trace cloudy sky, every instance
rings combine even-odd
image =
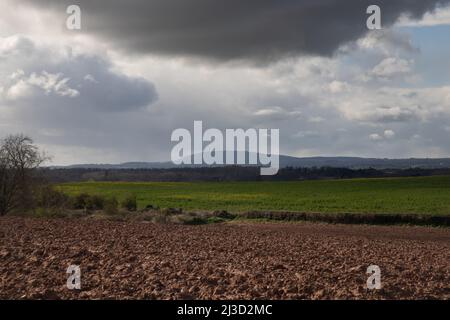
[[[192,129],[194,120],[202,120],[207,128],[280,128],[280,153],[297,156],[425,157],[450,157],[450,0],[381,0],[376,2],[381,8],[383,29],[369,31],[366,26],[366,8],[374,1],[354,0],[139,0],[120,1],[0,0],[0,136],[20,132],[28,134],[53,157],[53,164],[92,163],[116,163],[130,161],[161,161],[170,159],[172,130],[179,128]],[[72,4],[80,5],[82,12],[82,30],[68,30],[66,8]]]

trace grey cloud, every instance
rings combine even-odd
[[[93,159],[98,162],[107,157],[114,158],[117,149],[123,151],[123,155],[142,153],[138,158],[144,158],[147,150],[142,151],[135,147],[139,145],[150,144],[147,140],[152,135],[141,132],[152,125],[151,111],[154,106],[146,108],[158,99],[156,89],[152,83],[142,78],[129,76],[114,68],[108,58],[90,54],[75,54],[44,45],[28,37],[22,36],[0,38],[0,136],[16,132],[23,132],[32,136],[50,152],[59,161],[69,161]]]
[[[286,57],[307,54],[329,56],[343,44],[359,38],[366,33],[366,8],[374,2],[370,0],[224,0],[220,1],[202,0],[116,0],[102,1],[78,0],[83,16],[82,32],[98,35],[130,53],[152,54],[199,57],[223,61],[240,60],[264,63]],[[449,3],[449,0],[381,0],[376,2],[382,9],[382,20],[385,28],[395,23],[401,14],[408,14],[413,18],[420,18],[425,12],[433,10],[437,5]],[[41,1],[21,0],[41,7],[54,9],[63,14],[67,5],[73,2],[69,0],[45,0]]]
[[[102,58],[82,55],[71,60],[70,64],[64,66],[59,70],[66,70],[67,74],[71,75],[72,81],[78,84],[77,90],[80,91],[80,107],[88,107],[105,111],[127,111],[144,108],[154,102],[157,98],[157,93],[153,84],[142,78],[129,77],[123,74],[112,71],[109,63]]]
[[[3,40],[0,44],[0,61],[5,60],[11,56],[18,55],[28,55],[33,54],[36,48],[34,44],[31,40],[24,36],[18,36],[14,37],[10,37]]]
[[[131,111],[144,108],[156,101],[157,97],[156,89],[152,83],[142,78],[130,77],[117,71],[113,71],[109,61],[98,56],[81,54],[75,55],[70,54],[56,57],[47,51],[47,60],[42,60],[43,56],[47,49],[39,47],[34,50],[29,49],[35,47],[31,40],[20,37],[0,38],[0,45],[8,46],[8,50],[17,52],[16,56],[11,56],[11,61],[0,61],[2,69],[12,68],[9,75],[5,75],[0,83],[3,98],[8,105],[14,105],[33,106],[33,108],[46,108],[53,107],[64,110],[73,109],[80,109],[103,112],[114,112]],[[25,55],[29,58],[33,56],[34,51],[39,58],[28,63],[19,63],[14,66],[16,59],[21,60],[20,54]],[[27,50],[23,51],[22,43],[27,43]]]
[[[372,69],[371,74],[373,76],[380,79],[385,79],[387,80],[392,78],[405,76],[411,73],[414,65],[414,60],[407,60],[399,58],[394,57],[390,57],[383,60]]]
[[[298,111],[294,110],[291,111],[281,107],[277,106],[273,107],[261,108],[260,109],[254,112],[254,116],[258,118],[263,118],[266,120],[271,120],[276,121],[278,120],[297,119],[302,115],[302,112],[297,110]]]
[[[369,110],[365,110],[352,118],[355,120],[366,122],[377,123],[406,122],[413,121],[420,119],[420,107],[415,106],[407,107],[392,106],[394,107],[381,106],[383,107],[377,107]]]

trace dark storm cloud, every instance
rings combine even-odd
[[[302,54],[323,55],[331,55],[340,45],[359,38],[367,32],[366,23],[366,7],[375,3],[382,8],[382,22],[384,27],[392,25],[403,12],[418,18],[438,5],[450,2],[450,0],[263,0],[113,0],[104,1],[80,0],[75,2],[71,0],[21,0],[45,8],[51,8],[64,13],[67,5],[76,3],[81,6],[83,17],[83,31],[104,37],[130,53],[147,53],[167,55],[195,56],[227,61],[232,60],[249,60],[266,62],[284,57]]]

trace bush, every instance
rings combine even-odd
[[[152,216],[151,220],[156,223],[161,224],[166,224],[170,222],[170,219],[167,215],[163,214],[157,214],[153,216]]]
[[[38,193],[37,202],[38,207],[48,209],[64,209],[70,206],[70,197],[64,193],[56,189],[50,185],[46,185],[39,189]]]
[[[63,218],[67,217],[67,214],[62,209],[53,207],[48,208],[40,207],[38,208],[37,208],[35,212],[35,216],[42,218]]]
[[[230,213],[224,210],[220,210],[222,211],[214,211],[212,215],[215,217],[223,219],[233,219],[237,216],[235,215]]]
[[[104,212],[108,215],[115,215],[119,213],[118,206],[120,205],[115,197],[112,197],[112,198],[104,200],[103,203],[103,208]]]
[[[97,195],[90,195],[86,193],[82,193],[80,194],[75,196],[72,201],[72,207],[73,209],[96,210],[102,210],[104,207],[105,202],[105,198],[101,196]]]
[[[85,209],[88,207],[88,203],[90,196],[90,195],[85,193],[81,193],[81,194],[75,196],[73,199],[72,203],[73,209]]]
[[[228,219],[217,217],[214,216],[212,217],[207,218],[207,223],[209,224],[218,223],[222,223],[227,221]]]
[[[87,197],[86,209],[93,210],[100,210],[104,209],[106,200],[102,197],[98,195],[92,195]]]
[[[137,200],[135,195],[128,195],[121,203],[121,207],[129,211],[136,211],[137,209]]]
[[[195,216],[197,217],[190,217],[184,220],[183,223],[187,225],[200,225],[207,224],[208,222],[208,220],[204,218]]]
[[[183,212],[182,208],[165,208],[161,210],[161,213],[168,216],[177,215],[179,215],[183,213]]]

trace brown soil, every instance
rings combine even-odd
[[[398,299],[416,299],[421,298],[450,299],[450,230],[446,228],[368,226],[301,223],[234,223],[199,226],[165,225],[137,222],[120,222],[77,219],[39,219],[4,217],[0,219],[0,299],[104,299],[108,298],[129,299]],[[66,268],[72,264],[80,265],[82,274],[82,290],[69,290],[66,286]],[[381,268],[382,290],[368,290],[366,268],[373,263]]]

